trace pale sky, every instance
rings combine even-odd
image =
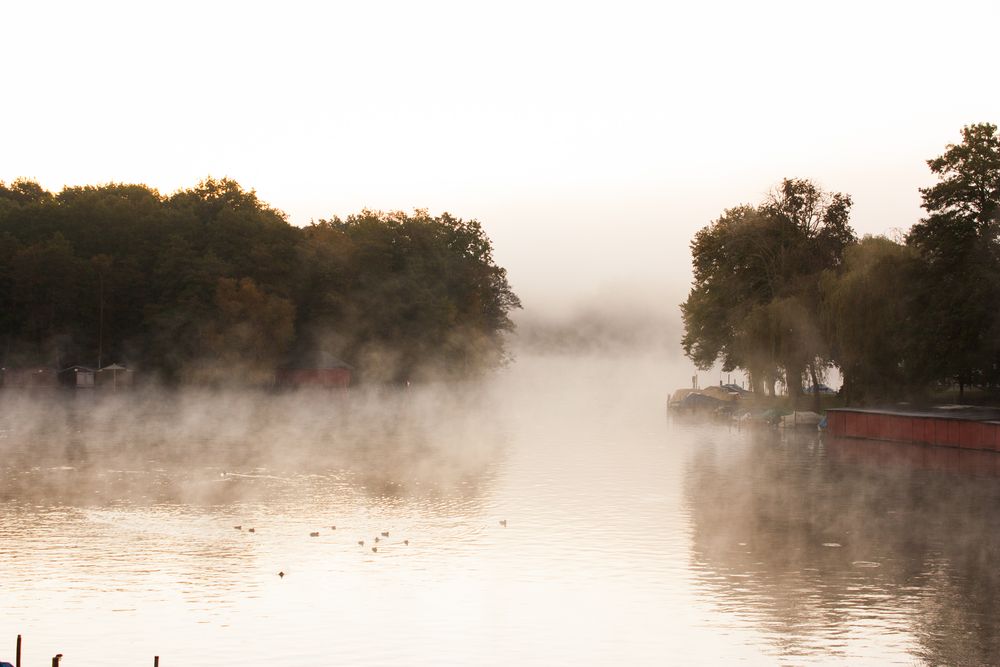
[[[920,216],[918,187],[934,182],[924,161],[941,153],[967,123],[1000,121],[996,39],[1000,3],[754,2],[685,3],[597,2],[203,2],[25,2],[4,6],[0,50],[4,63],[0,181],[29,176],[48,188],[110,182],[143,182],[167,194],[210,175],[235,178],[299,224],[369,208],[444,211],[481,220],[527,309],[553,310],[593,298],[631,301],[673,318],[690,285],[689,239],[729,206],[757,202],[784,177],[805,177],[855,197],[853,223],[858,233],[882,233],[911,225]]]

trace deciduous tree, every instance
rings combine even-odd
[[[745,205],[726,211],[716,222],[698,232],[692,244],[695,283],[682,308],[685,330],[682,342],[686,354],[702,369],[721,359],[724,370],[742,368],[749,371],[756,390],[760,388],[765,378],[781,369],[790,395],[800,395],[802,377],[808,368],[815,382],[819,365],[829,356],[818,323],[818,283],[821,272],[839,265],[845,248],[855,239],[848,222],[851,200],[847,195],[826,192],[807,179],[787,179],[758,206]]]
[[[824,271],[820,284],[823,327],[830,343],[832,360],[839,368],[843,378],[843,395],[847,402],[899,399],[918,389],[922,383],[914,363],[915,343],[921,329],[919,304],[913,289],[914,281],[920,273],[919,261],[913,249],[884,237],[867,236],[857,244],[847,248],[841,269]]]
[[[963,127],[961,144],[947,146],[943,155],[928,161],[928,166],[940,181],[933,186],[921,189],[926,217],[911,228],[907,241],[919,254],[925,268],[913,288],[923,300],[924,324],[920,357],[922,374],[947,382],[958,382],[961,394],[969,384],[997,385],[1000,380],[1000,278],[1000,140],[996,125],[985,123]]]

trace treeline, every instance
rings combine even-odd
[[[786,180],[760,204],[727,209],[717,221],[699,231],[692,242],[694,284],[682,308],[685,331],[682,342],[686,354],[703,370],[721,360],[724,370],[747,370],[755,390],[774,393],[776,381],[784,382],[793,397],[822,378],[824,369],[836,366],[844,377],[843,392],[849,402],[919,399],[938,389],[959,385],[960,396],[968,388],[1000,389],[1000,140],[996,125],[985,123],[962,128],[962,143],[947,146],[942,155],[927,162],[938,183],[920,190],[926,214],[899,239],[868,235],[859,241],[849,224],[850,196],[825,192],[808,180]]]
[[[504,333],[512,329],[509,311],[521,307],[502,268],[494,264],[491,242],[478,222],[419,211],[412,214],[367,211],[342,219],[334,217],[299,228],[288,223],[286,216],[231,180],[206,179],[196,187],[165,196],[144,185],[116,184],[66,188],[55,194],[26,179],[0,186],[0,358],[5,366],[33,364],[60,365],[124,362],[166,382],[265,382],[278,366],[321,352],[353,364],[363,379],[388,382],[415,379],[428,374],[472,375],[505,361]]]

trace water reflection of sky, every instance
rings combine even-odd
[[[995,459],[820,440],[813,434],[789,435],[667,422],[661,400],[668,392],[650,359],[566,359],[518,365],[487,389],[449,394],[396,394],[346,405],[269,396],[264,403],[230,397],[175,397],[131,407],[57,406],[34,418],[24,403],[0,404],[0,659],[9,659],[5,642],[24,634],[26,664],[43,664],[59,651],[66,664],[134,665],[158,653],[171,664],[210,665],[256,661],[296,664],[542,664],[897,663],[986,664],[1000,662],[996,619],[998,478]]]

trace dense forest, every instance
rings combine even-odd
[[[503,269],[494,263],[491,243],[478,222],[419,211],[412,214],[367,211],[342,219],[319,220],[301,229],[288,223],[285,215],[230,179],[211,179],[167,197],[144,185],[118,184],[66,188],[55,194],[26,179],[0,185],[0,357],[4,366],[39,364],[58,366],[124,363],[164,382],[266,384],[276,368],[320,351],[351,363],[360,379],[377,382],[400,382],[432,375],[470,376],[505,362],[504,334],[512,329],[509,313],[520,306]]]
[[[847,194],[825,192],[810,180],[787,179],[760,204],[727,209],[717,221],[699,231],[692,242],[694,284],[682,308],[685,331],[682,343],[686,354],[703,370],[720,361],[725,370],[745,369],[755,390],[774,394],[776,382],[784,382],[793,398],[821,379],[825,368],[836,367],[843,376],[842,394],[849,403],[924,398],[936,390],[957,385],[961,396],[969,386],[994,391],[1000,388],[1000,139],[996,125],[985,123],[964,127],[961,143],[947,146],[943,154],[927,162],[938,183],[920,190],[925,215],[898,239],[876,236],[857,238],[848,221],[852,202]]]

